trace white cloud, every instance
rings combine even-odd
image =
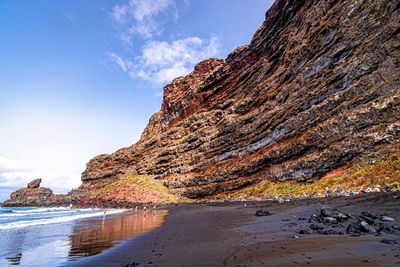
[[[192,69],[194,65],[200,61],[210,57],[216,56],[219,51],[220,44],[218,38],[214,37],[207,41],[203,40],[198,37],[189,37],[187,38],[179,39],[172,42],[158,41],[150,41],[142,48],[142,54],[133,61],[129,59],[124,59],[115,53],[108,54],[111,61],[121,70],[127,73],[133,78],[139,78],[150,81],[157,84],[163,84],[169,82],[176,77],[188,74]]]
[[[131,62],[124,60],[118,55],[115,53],[108,53],[108,55],[113,63],[120,69],[124,72],[127,72],[131,65]]]
[[[43,185],[52,189],[62,189],[65,193],[81,184],[80,176],[85,169],[85,164],[94,156],[104,153],[110,153],[121,147],[129,145],[139,138],[145,123],[132,119],[132,115],[121,111],[116,111],[114,106],[106,107],[100,110],[84,107],[84,109],[74,105],[68,110],[62,101],[54,100],[53,105],[43,105],[38,101],[33,101],[20,106],[13,106],[12,111],[5,113],[6,120],[0,120],[0,145],[1,149],[0,162],[0,186],[24,187],[31,180],[38,177],[43,178]]]
[[[115,20],[121,23],[122,23],[127,13],[128,6],[126,5],[120,5],[122,6],[117,5],[115,6],[114,6],[111,13],[114,19]]]
[[[172,3],[172,1],[168,0],[130,0],[130,2],[129,3],[132,9],[132,13],[131,13],[135,18],[136,20],[140,21],[144,21],[146,18],[154,16],[161,12],[166,10]]]
[[[0,175],[7,172],[19,170],[23,169],[23,165],[22,163],[18,161],[4,156],[0,156]]]
[[[170,0],[129,0],[127,4],[121,5],[117,5],[113,7],[111,14],[114,20],[121,24],[127,24],[129,25],[128,29],[124,31],[120,34],[120,38],[122,39],[125,44],[131,44],[132,35],[137,34],[146,39],[150,39],[155,35],[159,35],[162,30],[161,24],[156,20],[156,16],[168,10],[172,6],[173,2]]]
[[[167,66],[173,63],[178,62],[188,62],[195,63],[195,61],[199,52],[202,52],[197,49],[202,48],[203,40],[198,37],[190,37],[183,39],[177,40],[170,43],[166,42],[154,41],[148,43],[144,48],[142,57],[146,65],[153,66]]]
[[[127,4],[114,6],[112,10],[112,15],[115,20],[121,23],[123,23],[127,16],[131,16],[138,21],[142,21],[149,17],[154,16],[165,10],[172,4],[172,0],[130,0]]]
[[[154,80],[158,82],[158,83],[162,83],[164,82],[166,83],[172,81],[174,78],[188,74],[191,70],[181,65],[177,64],[170,67],[161,69],[153,74]]]
[[[162,24],[168,20],[176,20],[178,17],[177,10],[173,0],[130,0],[124,4],[114,6],[112,10],[112,16],[119,27],[119,37],[125,47],[132,48],[132,39],[135,35],[141,37],[145,43],[141,50],[140,55],[133,57],[128,57],[123,54],[112,53],[108,53],[108,57],[118,69],[126,73],[133,78],[137,78],[149,81],[158,85],[166,83],[179,76],[188,74],[196,63],[207,58],[216,56],[219,52],[220,44],[217,36],[207,40],[196,37],[188,37],[175,40],[169,42],[160,40],[156,40],[155,36],[160,37],[163,30]]]
[[[66,12],[63,13],[63,14],[65,18],[74,23],[75,23],[75,18],[72,13]]]
[[[77,181],[79,181],[79,174],[74,173],[76,174],[56,170],[44,169],[39,169],[33,168],[22,162],[5,156],[0,156],[0,186],[4,186],[25,187],[27,183],[36,178],[45,178],[43,182],[43,186],[48,186],[53,188],[57,188],[70,189],[78,185]]]
[[[139,34],[142,38],[146,39],[150,39],[155,35],[160,35],[162,30],[161,26],[156,22],[152,21],[147,23],[142,23],[135,25],[130,28],[129,29],[127,35],[126,33],[126,37],[129,37],[129,41],[131,44],[132,35],[135,34]],[[121,39],[123,38],[122,36]]]

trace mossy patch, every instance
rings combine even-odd
[[[400,154],[396,154],[387,156],[387,158],[376,163],[364,166],[356,166],[347,170],[338,170],[327,175],[321,179],[305,183],[300,183],[293,181],[276,182],[267,180],[264,180],[259,183],[248,186],[232,192],[226,192],[215,197],[216,198],[249,199],[261,199],[270,198],[275,196],[288,197],[320,196],[324,196],[327,191],[340,190],[348,192],[357,192],[370,188],[374,190],[387,186],[395,190],[400,190]]]

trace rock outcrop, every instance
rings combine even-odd
[[[53,194],[52,189],[40,187],[41,180],[40,178],[34,180],[29,183],[26,188],[22,188],[10,194],[10,198],[3,203],[3,206],[17,207],[20,206],[50,206],[65,205],[69,205],[70,201],[69,195],[59,195]]]
[[[191,74],[177,78],[164,88],[164,96],[161,110],[152,116],[138,143],[109,155],[100,155],[91,160],[82,176],[82,190],[88,190],[114,182],[126,173],[151,176],[156,179],[161,179],[174,193],[193,198],[216,194],[223,191],[231,190],[266,179],[277,181],[291,180],[302,181],[315,180],[334,169],[362,158],[373,159],[379,155],[399,148],[400,126],[400,2],[396,0],[363,1],[355,0],[277,0],[267,13],[265,21],[255,34],[250,44],[237,49],[224,60],[210,59],[199,63]]]
[[[27,187],[28,189],[39,188],[42,181],[42,179],[40,178],[36,179],[35,179],[27,184]]]

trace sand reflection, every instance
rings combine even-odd
[[[150,231],[162,225],[168,212],[163,210],[143,211],[132,211],[117,215],[105,215],[101,220],[86,220],[78,222],[74,227],[73,233],[70,237],[70,242],[71,246],[69,254],[72,260],[81,257],[95,255],[113,246],[121,240],[136,236],[143,233]]]

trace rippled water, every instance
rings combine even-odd
[[[164,222],[167,211],[160,210],[148,211],[136,211],[89,209],[49,208],[0,208],[0,266],[10,266],[14,265],[27,266],[59,266],[71,261],[76,261],[83,257],[95,255],[118,244],[123,240],[151,230],[158,227]]]

